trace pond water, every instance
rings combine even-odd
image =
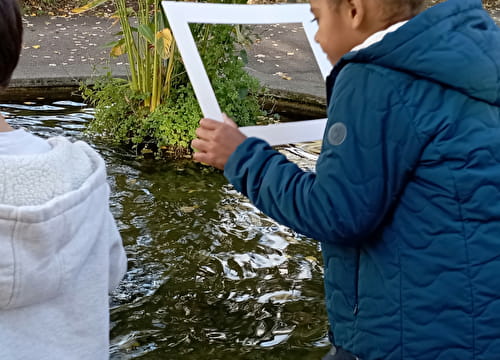
[[[295,233],[263,215],[231,187],[220,172],[187,160],[171,162],[139,159],[134,154],[85,133],[86,124],[93,118],[93,110],[78,102],[62,101],[48,104],[29,103],[0,105],[0,110],[12,126],[25,128],[43,137],[62,135],[87,141],[104,157],[108,167],[108,177],[112,190],[111,207],[120,229],[129,259],[129,269],[119,288],[112,296],[111,333],[111,359],[171,359],[175,360],[236,359],[319,359],[328,349],[326,315],[323,302],[322,261],[318,243]],[[288,147],[281,150],[305,168],[314,166],[315,155],[305,147]]]

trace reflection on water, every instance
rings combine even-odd
[[[111,333],[111,359],[221,359],[320,359],[328,347],[326,337],[327,322],[323,301],[322,268],[319,247],[315,241],[299,235],[264,216],[228,184],[220,172],[188,161],[164,162],[137,159],[133,154],[85,134],[85,126],[93,116],[93,110],[80,103],[65,101],[48,104],[29,103],[14,105],[0,105],[0,110],[14,127],[22,126],[43,137],[62,135],[90,142],[102,155],[107,163],[109,179],[112,189],[111,205],[124,241],[129,259],[129,271],[112,298]],[[304,168],[313,167],[315,155],[305,146],[281,149]]]

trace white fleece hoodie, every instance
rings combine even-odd
[[[126,271],[126,258],[121,239],[113,217],[109,210],[109,192],[104,161],[89,145],[80,141],[74,143],[60,137],[47,140],[53,149],[42,154],[0,156],[0,359],[16,360],[83,359],[96,360],[109,358],[109,292],[116,287]]]

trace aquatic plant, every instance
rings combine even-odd
[[[143,152],[165,153],[179,155],[190,154],[189,143],[194,135],[201,113],[167,21],[160,8],[160,2],[156,0],[137,0],[131,8],[125,0],[112,0],[121,29],[117,34],[118,40],[108,44],[111,56],[127,56],[129,75],[128,81],[114,78],[111,73],[97,80],[92,86],[82,84],[81,89],[84,99],[96,108],[96,118],[89,127],[90,131],[98,132],[120,143],[129,143]],[[246,55],[244,48],[237,53],[236,48],[242,41],[242,26],[199,24],[192,24],[191,29],[220,105],[223,111],[237,118],[240,125],[249,125],[255,123],[255,119],[261,114],[258,96],[260,88],[258,81],[244,70]],[[87,11],[111,0],[94,0],[72,11],[76,13]]]

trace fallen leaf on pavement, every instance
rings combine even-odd
[[[281,72],[277,72],[273,75],[277,75],[286,80],[291,80],[292,78],[286,73]]]

